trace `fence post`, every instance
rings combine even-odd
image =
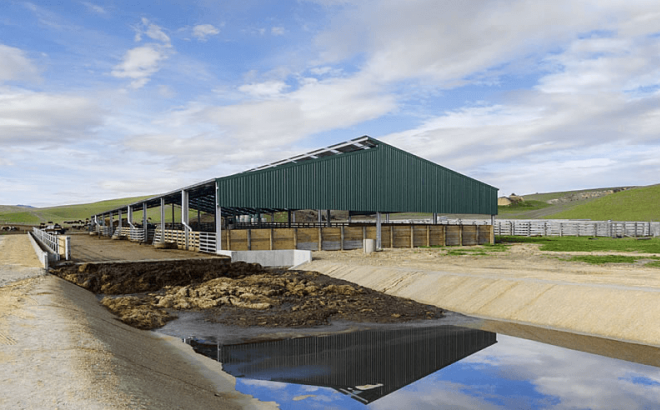
[[[344,236],[345,238],[344,231],[344,225],[341,225],[340,228],[340,250],[344,251]]]
[[[247,232],[247,244],[248,250],[251,250],[251,229],[248,229]]]
[[[298,240],[297,229],[298,228],[293,228],[293,248],[294,250],[297,249]]]
[[[411,224],[410,229],[410,248],[414,248],[414,225]]]
[[[65,260],[71,260],[71,240],[70,236],[66,236],[65,239]]]

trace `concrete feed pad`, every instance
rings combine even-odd
[[[660,288],[591,283],[579,283],[574,277],[572,281],[546,280],[536,278],[515,277],[490,271],[486,273],[458,273],[389,266],[369,266],[357,265],[346,262],[315,261],[301,267],[353,282],[366,287],[473,316],[524,323],[650,345],[660,346]],[[552,272],[547,272],[547,277],[552,277]]]

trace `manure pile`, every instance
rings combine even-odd
[[[94,263],[66,266],[50,271],[56,275],[104,297],[101,302],[123,322],[141,329],[154,329],[177,317],[177,311],[186,310],[204,311],[207,321],[239,326],[294,327],[309,327],[329,324],[332,319],[360,322],[391,323],[440,318],[443,314],[441,309],[385,294],[315,272],[264,268],[260,265],[241,262],[230,263],[228,259],[212,258],[205,259],[127,263]]]

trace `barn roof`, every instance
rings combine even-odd
[[[288,210],[315,209],[345,210],[363,213],[388,212],[410,212],[468,214],[497,214],[497,188],[456,172],[370,137],[364,136],[355,139],[261,166],[233,175],[212,179],[131,204],[136,208],[146,204],[148,208],[159,206],[163,197],[166,204],[181,204],[181,191],[187,191],[190,199],[190,208],[212,213],[215,209],[216,194],[223,214],[238,215],[275,212]],[[125,206],[105,213],[128,210]]]

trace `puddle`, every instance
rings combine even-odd
[[[478,320],[456,314],[431,326],[429,322],[392,326],[380,325],[364,331],[356,330],[365,324],[335,324],[333,328],[294,330],[294,336],[281,330],[228,328],[213,324],[203,327],[203,316],[192,314],[181,318],[174,324],[159,331],[170,334],[187,335],[186,339],[198,352],[223,363],[223,369],[237,378],[236,389],[265,401],[275,401],[284,409],[356,409],[360,408],[387,409],[411,408],[548,409],[639,409],[660,408],[660,354],[657,348],[507,323]]]

